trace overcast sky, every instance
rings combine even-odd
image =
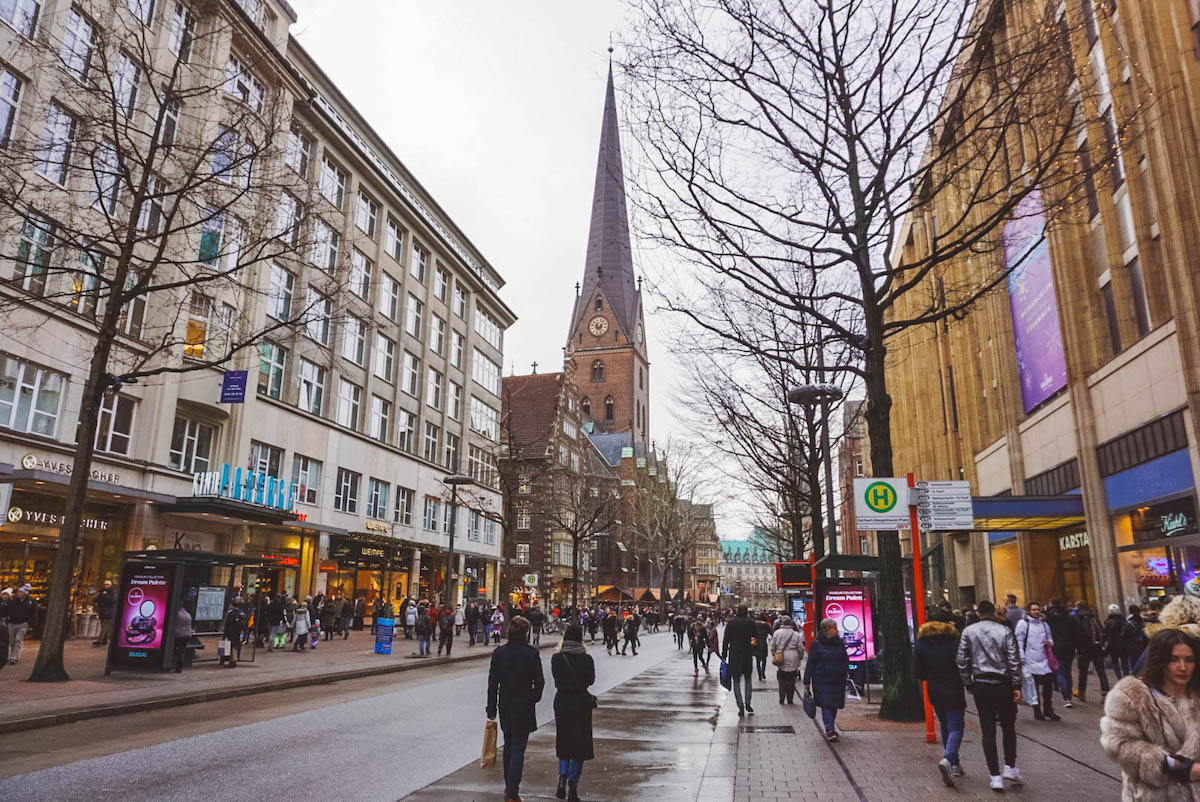
[[[520,318],[505,336],[505,373],[528,373],[535,359],[540,372],[560,370],[576,283],[582,280],[608,61],[609,36],[620,30],[625,7],[614,0],[551,2],[526,0],[435,2],[410,0],[291,0],[300,18],[291,31],[506,280],[502,296]],[[677,370],[664,344],[665,318],[649,309],[646,323],[651,362],[651,435],[657,442],[685,434],[669,408]],[[722,526],[722,536],[735,535],[738,527]],[[627,162],[634,145],[622,139]],[[634,242],[635,267],[640,273],[638,245]]]

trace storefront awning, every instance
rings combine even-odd
[[[1083,502],[1082,496],[1078,494],[1055,496],[1005,496],[973,497],[972,502],[976,531],[1019,531],[1054,530],[1085,525]]]
[[[118,497],[160,503],[171,503],[177,501],[175,496],[158,493],[89,478],[87,486],[88,491],[104,493]],[[62,486],[64,490],[70,484],[71,476],[39,469],[28,470],[22,469],[5,472],[0,465],[0,483],[24,483],[29,482]]]
[[[220,516],[236,520],[265,524],[293,524],[297,522],[297,513],[261,506],[253,505],[218,497],[180,498],[172,504],[167,504],[160,508],[162,513]]]

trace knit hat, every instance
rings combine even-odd
[[[0,595],[7,595],[11,596],[13,593],[13,589],[11,586],[0,591]]]
[[[1121,610],[1120,606],[1116,604],[1110,604],[1107,611],[1111,614],[1120,614]]]
[[[25,583],[27,584],[22,585],[18,590],[27,594],[31,592],[32,587],[29,583]]]

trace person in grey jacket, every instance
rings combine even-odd
[[[1016,766],[1016,733],[1015,724],[1022,680],[1021,666],[1015,637],[1010,627],[995,620],[995,605],[990,601],[984,600],[976,604],[981,620],[963,630],[958,649],[956,660],[964,687],[973,694],[980,720],[982,744],[989,770],[991,790],[1003,792],[1005,779],[1017,785],[1023,783],[1023,778]],[[997,754],[995,730],[998,720],[1002,731],[1005,766],[1001,775]]]

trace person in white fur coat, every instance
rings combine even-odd
[[[1101,722],[1101,745],[1122,770],[1122,801],[1135,802],[1200,802],[1200,730],[1200,672],[1196,672],[1197,644],[1187,633],[1167,628],[1159,632],[1150,641],[1145,669],[1139,676],[1128,676],[1119,681],[1105,700],[1105,715]]]

